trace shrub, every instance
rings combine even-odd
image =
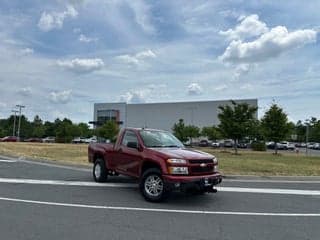
[[[266,146],[264,141],[255,141],[251,143],[251,146],[252,150],[257,151],[266,151]]]

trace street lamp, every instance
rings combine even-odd
[[[16,132],[15,130],[16,124],[16,114],[20,111],[16,110],[12,110],[12,111],[14,114],[14,119],[13,132],[12,136],[15,136]]]
[[[308,149],[309,135],[309,127],[310,121],[308,118],[306,121],[306,156],[308,156]]]
[[[21,116],[22,108],[25,108],[25,106],[21,105],[16,105],[17,108],[19,108],[19,116],[18,131],[18,136],[17,136],[20,142],[20,134],[21,120]]]

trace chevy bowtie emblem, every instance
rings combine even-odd
[[[201,162],[200,167],[206,167],[208,165],[206,163],[202,163]]]

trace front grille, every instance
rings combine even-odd
[[[196,160],[189,160],[190,163],[193,164],[210,163],[213,163],[213,159],[198,159]]]
[[[213,172],[213,166],[204,166],[206,167],[194,166],[196,167],[191,167],[191,172],[195,174],[200,173],[206,173]]]

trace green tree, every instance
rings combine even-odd
[[[221,134],[218,127],[214,126],[211,126],[207,127],[203,127],[201,131],[201,135],[204,136],[208,137],[209,140],[216,140],[221,138]]]
[[[102,126],[97,129],[97,135],[100,137],[102,137],[111,141],[111,142],[115,142],[116,141],[116,137],[119,131],[119,127],[117,123],[114,121],[107,121],[107,122],[102,125]]]
[[[45,128],[43,124],[43,122],[39,116],[37,114],[34,118],[33,122],[31,123],[32,129],[32,137],[36,137],[41,138],[44,136],[45,132]]]
[[[200,128],[196,126],[192,125],[189,125],[185,126],[185,136],[190,139],[190,144],[192,145],[193,138],[199,137],[200,135]]]
[[[184,123],[184,120],[183,119],[179,119],[179,122],[174,124],[174,126],[172,128],[173,133],[180,141],[185,142],[189,139],[188,138],[186,135],[186,127]]]
[[[270,108],[265,114],[261,120],[261,123],[265,137],[269,140],[274,142],[275,144],[275,154],[279,153],[278,152],[277,145],[280,141],[285,139],[290,130],[290,126],[288,122],[287,114],[276,104],[272,104]]]
[[[221,112],[217,115],[220,121],[219,128],[223,136],[234,140],[235,144],[234,145],[235,154],[238,154],[237,148],[237,144],[239,140],[249,135],[250,135],[251,130],[250,130],[254,123],[255,119],[254,115],[257,111],[257,107],[253,107],[245,103],[236,103],[235,101],[231,101],[231,105],[219,106]]]

